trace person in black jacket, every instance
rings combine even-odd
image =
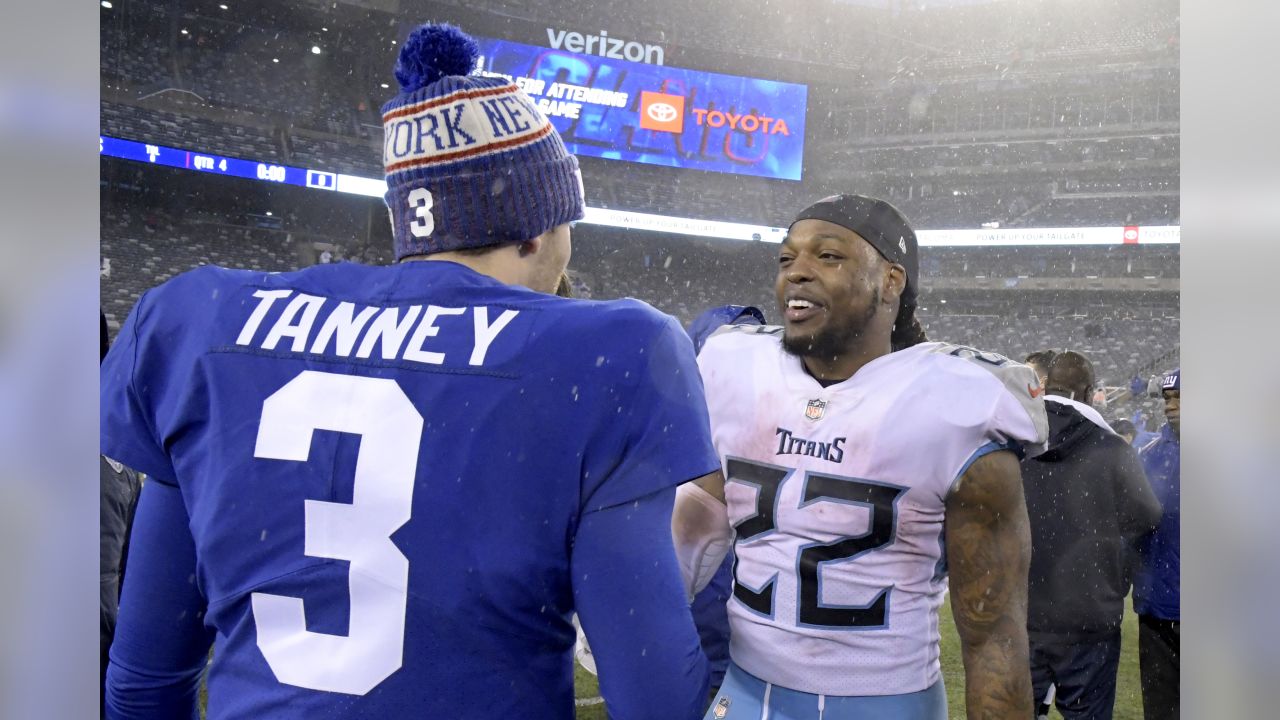
[[[1130,590],[1129,545],[1140,535],[1154,528],[1162,510],[1150,487],[1135,450],[1109,428],[1087,404],[1094,384],[1093,367],[1086,357],[1073,351],[1057,355],[1049,367],[1045,399],[1050,431],[1049,451],[1021,463],[1032,536],[1028,621],[1032,679],[1036,700],[1046,699],[1053,685],[1058,709],[1066,720],[1077,718],[1104,719],[1112,717],[1121,640],[1120,629],[1124,601]]]
[[[100,682],[105,682],[109,649],[114,637],[129,534],[141,487],[141,479],[137,472],[106,456],[100,455]],[[100,314],[100,334],[101,356],[105,357],[110,343],[105,315]]]

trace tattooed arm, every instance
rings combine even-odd
[[[1024,720],[1033,716],[1033,701],[1029,670],[1029,648],[1026,628],[1028,580],[1031,540],[1018,459],[1012,452],[1000,451],[985,455],[971,465],[947,498],[945,526],[952,610],[961,642],[966,681],[966,717],[977,720]]]

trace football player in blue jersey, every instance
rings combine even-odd
[[[403,91],[385,106],[387,193],[398,264],[384,268],[337,262],[281,275],[205,266],[143,294],[101,369],[102,452],[146,472],[107,676],[106,709],[111,718],[194,718],[209,647],[208,718],[573,718],[572,615],[576,610],[595,650],[602,692],[613,718],[666,720],[697,717],[707,701],[707,667],[688,608],[669,532],[676,485],[718,470],[692,345],[675,320],[638,301],[590,302],[553,296],[570,256],[570,223],[584,216],[579,167],[544,114],[509,80],[471,74],[479,54],[475,42],[451,26],[427,25],[412,32],[395,71]]]

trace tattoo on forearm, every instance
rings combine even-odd
[[[1030,718],[1033,710],[1026,628],[1027,596],[1027,575],[1030,553],[1030,533],[1015,459],[1010,478],[1008,461],[997,460],[973,467],[947,505],[947,550],[951,572],[951,604],[962,644],[966,678],[966,702],[968,718]]]

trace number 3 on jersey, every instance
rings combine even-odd
[[[434,201],[433,197],[428,189],[423,187],[418,187],[410,191],[407,198],[410,208],[414,213],[414,217],[410,219],[409,228],[412,235],[417,238],[427,238],[434,232],[434,218],[432,212]]]
[[[313,434],[316,429],[360,435],[351,504],[304,499],[305,556],[349,561],[350,624],[348,636],[307,631],[303,599],[259,592],[251,596],[258,646],[279,682],[316,690],[364,695],[401,667],[404,643],[409,562],[389,537],[409,519],[424,419],[395,381],[306,370],[264,401],[254,457],[306,463],[310,456]]]
[[[821,570],[825,563],[851,560],[861,555],[887,546],[894,541],[897,515],[897,500],[906,492],[905,488],[814,472],[805,472],[800,508],[823,501],[867,506],[870,512],[868,530],[861,535],[841,538],[833,543],[804,545],[799,551],[796,564],[798,579],[797,623],[801,625],[835,628],[873,628],[886,626],[889,588],[883,588],[869,604],[862,607],[828,606],[821,602]],[[756,487],[755,513],[734,525],[738,544],[748,543],[778,529],[777,524],[778,493],[785,479],[799,471],[730,457],[726,464],[726,480]],[[738,559],[735,554],[733,570],[734,580],[733,597],[756,612],[772,617],[776,576],[756,591],[743,584],[738,575]]]

